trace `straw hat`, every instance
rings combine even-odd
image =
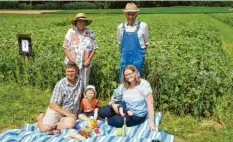
[[[127,12],[138,12],[139,10],[135,4],[136,3],[130,2],[132,3],[127,3],[125,9],[122,11]]]
[[[90,20],[86,19],[86,17],[84,13],[80,13],[76,14],[76,15],[75,19],[70,21],[71,23],[72,24],[76,26],[76,22],[79,20],[85,20],[86,22],[86,26],[91,24],[92,22],[92,20]]]

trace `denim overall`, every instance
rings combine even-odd
[[[126,32],[125,27],[125,23],[123,23],[123,36],[121,44],[120,64],[120,73],[119,78],[120,76],[120,80],[122,83],[122,77],[121,79],[122,73],[122,72],[125,66],[131,64],[135,66],[140,74],[141,77],[142,75],[143,67],[145,54],[145,50],[140,46],[139,40],[137,32],[138,32],[140,25],[140,20],[139,22],[138,20],[137,25],[135,32]]]

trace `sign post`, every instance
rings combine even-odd
[[[32,56],[32,46],[31,35],[29,34],[17,34],[18,40],[19,50],[19,54],[24,56],[24,59],[26,63],[28,61],[28,57],[31,56]]]

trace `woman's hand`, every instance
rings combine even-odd
[[[151,131],[155,131],[156,129],[156,127],[153,121],[149,123],[149,126]]]
[[[84,67],[88,67],[90,64],[91,59],[89,58],[88,58],[85,60]]]

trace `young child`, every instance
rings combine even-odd
[[[120,114],[123,118],[125,115],[126,112],[129,116],[131,116],[133,115],[133,112],[129,110],[127,110],[126,105],[124,101],[122,99],[123,94],[118,90],[122,90],[118,88],[116,89],[114,89],[113,96],[112,94],[111,101],[109,103],[110,107],[111,105],[113,109],[117,114]]]
[[[92,85],[88,85],[85,90],[84,93],[84,97],[81,101],[80,106],[81,112],[78,116],[78,118],[82,120],[87,121],[89,116],[94,116],[94,119],[97,120],[98,116],[99,104],[98,100],[94,97],[96,97],[96,91],[94,86]]]

